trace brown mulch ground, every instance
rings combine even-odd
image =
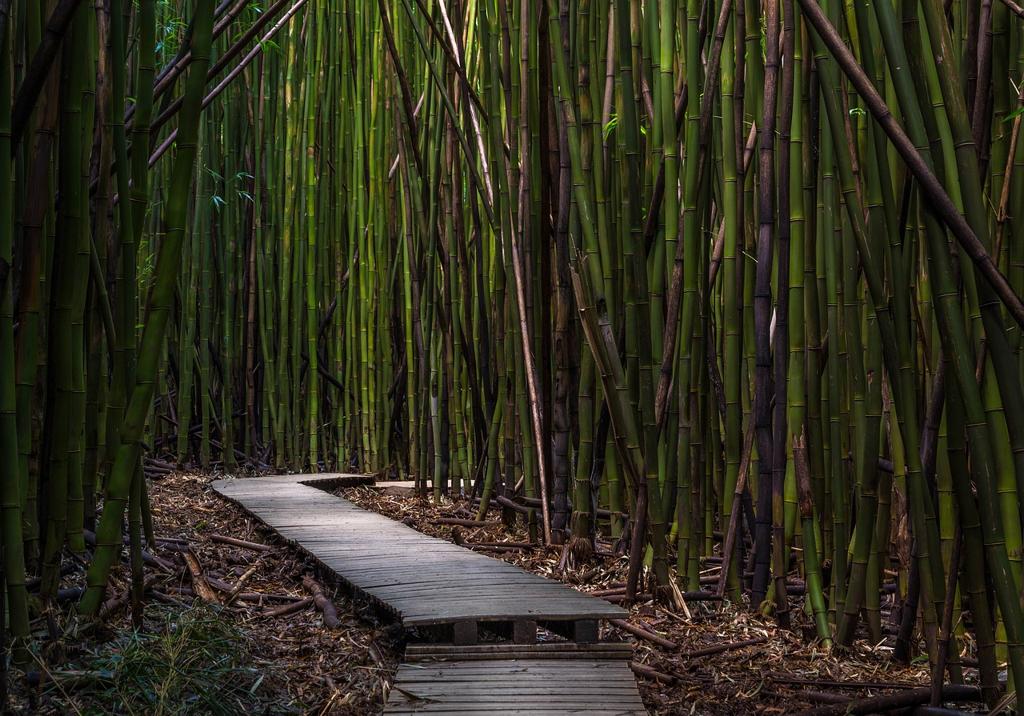
[[[793,631],[778,629],[773,620],[752,612],[744,606],[691,601],[682,609],[644,600],[631,607],[629,622],[675,643],[676,650],[638,639],[615,627],[609,627],[603,637],[635,641],[634,661],[667,675],[671,683],[640,677],[641,694],[652,714],[787,714],[833,702],[837,697],[862,698],[890,693],[895,689],[873,686],[885,684],[919,687],[929,684],[927,663],[906,666],[891,659],[891,648],[885,644],[875,647],[862,641],[847,653],[830,653],[804,635],[814,633],[802,610],[799,598],[790,601],[795,622]],[[340,489],[338,493],[357,504],[401,521],[422,532],[467,546],[547,577],[557,579],[585,592],[606,591],[624,583],[627,558],[595,556],[577,565],[569,551],[561,548],[499,548],[474,546],[474,543],[527,543],[529,533],[520,518],[512,529],[500,524],[498,511],[489,512],[484,527],[440,524],[438,519],[474,519],[477,515],[467,502],[420,500],[404,491],[360,487]],[[699,650],[753,640],[762,642],[708,656],[692,655]],[[976,670],[967,670],[968,681],[976,677]],[[841,688],[834,684],[808,682],[844,682]]]

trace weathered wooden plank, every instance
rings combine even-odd
[[[507,660],[487,662],[462,661],[439,664],[404,664],[400,666],[384,714],[448,713],[463,716],[474,714],[517,713],[541,716],[558,713],[615,714],[622,716],[637,716],[646,712],[626,661],[599,661],[581,658],[573,661],[529,660]],[[476,647],[467,647],[467,651],[479,651],[491,645],[480,645]]]
[[[481,572],[475,574],[474,584],[479,588],[473,596],[495,595],[546,596],[553,595],[565,604],[571,598],[565,595],[559,589],[537,584],[517,576]],[[452,584],[450,579],[441,581],[438,575],[432,573],[424,576],[408,575],[408,581],[398,581],[381,577],[372,578],[373,584],[366,580],[360,582],[368,588],[378,588],[399,596],[406,592],[413,593],[426,590],[432,590],[439,595],[444,594],[457,595],[464,594],[463,584]]]
[[[603,659],[607,658],[628,659],[632,657],[633,645],[628,642],[600,642],[592,644],[578,644],[571,642],[544,642],[542,643],[490,643],[467,647],[458,647],[448,644],[410,644],[406,646],[406,660],[416,662],[421,662],[433,660],[446,661],[454,660],[465,661],[496,659],[500,660],[521,659]]]
[[[509,600],[509,603],[477,604],[468,601],[448,606],[438,605],[434,608],[421,602],[408,605],[408,611],[403,611],[403,623],[410,627],[427,626],[455,621],[460,618],[475,618],[479,620],[497,620],[517,618],[528,618],[540,621],[570,621],[592,617],[596,614],[572,605],[546,604],[538,604],[536,600],[526,600],[517,601]],[[613,618],[604,613],[596,613],[599,618]]]
[[[545,676],[553,674],[580,673],[602,673],[602,679],[613,678],[618,675],[622,678],[632,678],[629,671],[621,669],[624,665],[619,662],[594,660],[581,656],[578,660],[568,661],[533,659],[509,659],[479,662],[475,661],[427,662],[412,664],[403,664],[399,671],[399,676],[413,680],[431,680],[444,677],[453,681],[474,679],[482,675],[514,673]]]
[[[428,682],[398,681],[398,688],[408,696],[416,698],[435,700],[439,697],[448,703],[484,703],[498,700],[519,705],[531,701],[555,703],[559,701],[580,705],[589,702],[602,705],[607,705],[614,702],[632,704],[637,698],[638,689],[635,683],[605,684],[593,681],[593,677],[584,675],[576,677],[581,683],[569,687],[564,677],[551,676],[542,682],[522,684],[514,680],[501,682],[501,679],[508,679],[510,675],[503,675],[481,682],[454,682],[443,680]]]
[[[608,708],[612,707],[627,708],[634,706],[636,695],[625,691],[608,693],[579,691],[559,693],[556,685],[517,693],[515,688],[488,691],[488,690],[469,691],[460,687],[457,692],[453,693],[443,685],[436,685],[434,689],[424,691],[420,685],[415,687],[398,703],[413,701],[443,703],[448,707],[482,706],[503,703],[507,706],[513,705],[521,709],[530,706],[545,708],[564,706],[576,708],[586,705],[597,708]]]
[[[403,702],[393,702],[389,700],[384,712],[387,716],[425,713],[458,714],[462,716],[494,716],[494,714],[507,714],[537,716],[550,716],[566,714],[583,714],[601,716],[631,716],[639,712],[628,709],[619,709],[615,707],[600,707],[596,709],[588,705],[578,706],[552,706],[546,707],[539,705],[519,709],[506,703],[471,705],[448,704],[430,701],[416,702],[407,696]]]

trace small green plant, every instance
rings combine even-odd
[[[147,714],[165,716],[184,714],[231,714],[261,711],[262,674],[250,665],[245,637],[230,623],[210,608],[198,606],[187,610],[166,612],[159,628],[153,633],[130,632],[92,652],[80,664],[80,670],[56,673],[60,696],[75,702],[68,705],[82,713]]]

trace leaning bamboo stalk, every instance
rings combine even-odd
[[[121,442],[107,486],[105,506],[97,532],[97,549],[87,575],[88,588],[79,608],[83,614],[94,616],[99,609],[109,574],[121,546],[120,532],[122,515],[141,450],[140,441],[154,391],[161,346],[170,311],[185,231],[188,191],[194,171],[202,96],[209,59],[213,19],[213,8],[211,0],[196,0],[196,22],[192,43],[193,60],[186,84],[187,100],[182,110],[179,128],[178,154],[175,161],[172,186],[164,216],[167,231],[159,251],[154,283],[148,298],[135,382],[121,432]]]
[[[866,103],[868,110],[880,125],[929,198],[932,209],[945,223],[962,248],[994,290],[1018,325],[1024,328],[1024,303],[993,261],[987,250],[957,208],[935,175],[929,168],[879,94],[820,8],[814,0],[799,0],[806,17],[828,48],[839,65]]]
[[[14,100],[10,121],[11,151],[17,146],[20,141],[61,46],[61,42],[68,31],[81,0],[61,0],[54,8],[46,24],[44,35],[33,56]]]
[[[287,26],[289,21],[305,4],[307,0],[298,0],[260,40],[230,72],[211,90],[202,98],[202,110],[207,107],[233,82],[252,61],[262,54],[269,41],[283,28]],[[169,133],[167,137],[148,155],[148,164],[151,169],[169,149],[176,144],[179,132],[184,123],[179,121],[179,127]],[[184,101],[177,112],[183,112],[185,107]]]

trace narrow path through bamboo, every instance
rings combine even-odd
[[[361,476],[328,474],[218,480],[212,486],[219,495],[236,503],[331,570],[346,585],[398,619],[414,640],[449,642],[452,646],[432,654],[418,654],[416,662],[401,665],[385,711],[389,714],[496,713],[537,714],[592,713],[631,715],[646,713],[627,663],[629,653],[599,642],[599,621],[627,616],[621,608],[502,562],[416,531],[403,524],[362,509],[322,488],[367,480]],[[538,643],[538,626],[576,643],[569,651],[565,642]],[[507,641],[490,644],[477,644],[485,631]]]

